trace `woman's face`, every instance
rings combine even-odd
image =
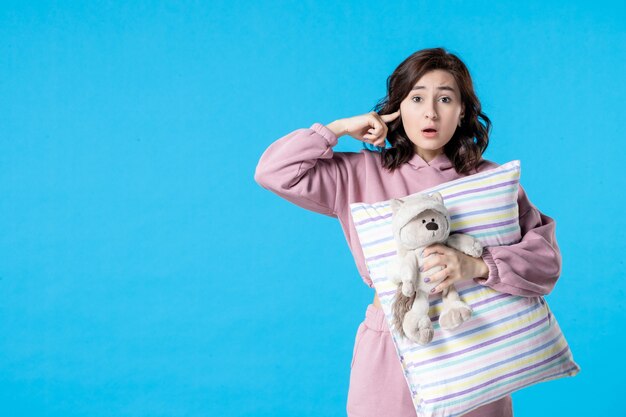
[[[461,102],[460,91],[453,76],[445,70],[434,70],[425,74],[417,81],[409,95],[401,102],[400,111],[405,132],[415,147],[415,151],[427,162],[443,152],[443,148],[451,139],[464,113],[464,106]],[[431,127],[437,131],[430,133],[423,131]]]

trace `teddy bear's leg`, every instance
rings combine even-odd
[[[421,345],[427,344],[432,340],[434,333],[434,329],[431,321],[428,315],[429,307],[428,296],[425,292],[418,290],[412,308],[406,314],[402,323],[403,329],[407,337],[413,341]]]
[[[439,318],[439,323],[442,329],[450,330],[455,328],[470,318],[472,313],[472,310],[470,306],[464,302],[460,300],[459,294],[454,286],[451,286],[444,290],[442,296],[443,300],[442,303],[443,308]]]

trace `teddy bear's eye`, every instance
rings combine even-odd
[[[436,220],[433,218],[432,221],[433,222]]]
[[[423,223],[426,223],[426,220],[422,220]]]

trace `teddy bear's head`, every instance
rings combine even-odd
[[[450,233],[450,219],[448,211],[443,203],[443,197],[437,191],[429,196],[420,194],[404,199],[392,199],[390,202],[393,214],[392,226],[396,242],[407,249],[414,249],[436,243],[445,242]]]

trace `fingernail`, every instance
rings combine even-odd
[[[434,293],[436,289],[437,288],[433,288],[431,291],[431,293]]]
[[[430,278],[425,278],[424,281],[426,283],[430,282]]]
[[[423,267],[420,266],[419,269],[420,272],[423,272]]]

